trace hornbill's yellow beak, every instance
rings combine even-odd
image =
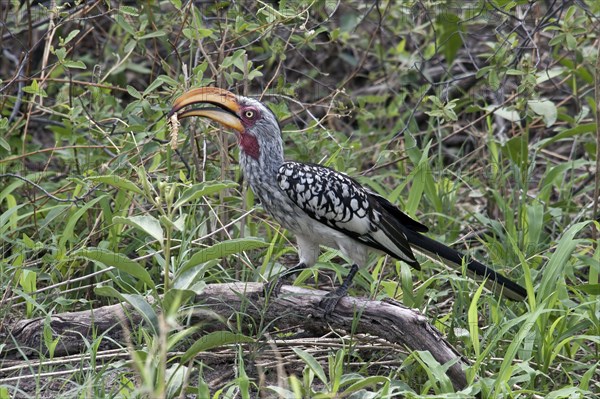
[[[211,119],[225,126],[233,129],[241,133],[246,131],[239,117],[240,106],[235,95],[228,91],[218,88],[207,87],[189,90],[174,101],[173,106],[168,116],[170,117],[177,112],[177,118],[181,119],[193,116],[206,117]],[[209,104],[217,106],[215,107],[193,108],[179,112],[182,108],[195,104]]]

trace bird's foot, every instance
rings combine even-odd
[[[285,280],[284,276],[275,279],[264,284],[263,289],[263,296],[267,298],[267,297],[271,297],[274,298],[278,297],[281,291],[281,287],[282,287]]]
[[[326,319],[330,317],[335,309],[340,300],[348,293],[346,292],[339,293],[339,289],[334,291],[327,294],[323,297],[319,303],[319,307],[323,309],[324,313],[324,318]]]
[[[281,273],[281,275],[275,279],[271,281],[264,284],[263,289],[263,293],[264,297],[270,297],[275,298],[279,296],[282,287],[284,283],[289,277],[302,270],[306,268],[305,263],[301,262],[293,267]]]
[[[324,311],[324,317],[327,318],[332,314],[340,300],[346,295],[354,277],[358,270],[358,266],[355,264],[353,264],[347,276],[344,280],[341,286],[336,289],[336,290],[325,295],[320,302],[319,305]]]

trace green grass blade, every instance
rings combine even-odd
[[[468,310],[468,323],[471,341],[472,343],[474,352],[476,357],[480,356],[479,328],[478,304],[485,285],[481,284],[475,293]]]
[[[105,266],[111,266],[121,271],[129,274],[139,279],[154,290],[155,285],[148,271],[136,262],[128,258],[124,255],[100,248],[84,248],[73,253],[73,257],[81,257],[101,264]]]
[[[64,248],[67,241],[78,241],[78,238],[74,235],[74,230],[77,223],[86,212],[98,202],[103,199],[103,195],[95,198],[76,210],[74,213],[69,216],[67,223],[63,230],[59,240],[59,248]]]
[[[205,335],[198,340],[182,355],[181,360],[182,363],[186,363],[189,361],[199,353],[205,351],[225,345],[245,343],[251,343],[256,342],[254,338],[242,334],[225,331],[216,331]]]
[[[183,192],[181,196],[175,203],[173,207],[175,209],[177,209],[183,205],[190,202],[202,197],[214,194],[225,189],[237,187],[238,185],[237,183],[229,181],[220,181],[218,182],[205,182],[196,184],[187,189]]]
[[[556,250],[552,255],[548,263],[545,267],[542,276],[542,280],[537,290],[537,302],[540,303],[550,296],[556,289],[558,284],[564,281],[564,272],[569,259],[572,253],[575,249],[579,241],[574,239],[578,232],[591,223],[587,221],[578,223],[570,227],[563,235],[559,241]]]
[[[190,269],[200,264],[213,259],[219,259],[227,256],[245,251],[264,247],[270,245],[262,240],[254,238],[245,238],[243,239],[234,239],[218,243],[210,247],[202,249],[196,253],[176,271],[176,277],[183,274]]]
[[[153,335],[158,335],[159,329],[158,316],[150,304],[146,301],[144,297],[138,294],[123,294],[112,287],[106,285],[95,288],[94,292],[99,295],[107,296],[116,298],[122,302],[129,303],[135,310],[147,323],[151,327]]]
[[[317,360],[309,353],[298,348],[291,348],[306,364],[315,374],[320,381],[328,387],[328,382],[327,377],[324,370]]]
[[[112,221],[117,224],[124,224],[129,225],[138,229],[146,233],[158,241],[162,246],[164,241],[164,237],[163,230],[158,219],[151,215],[141,215],[137,216],[133,216],[127,217],[115,216]]]
[[[142,190],[133,182],[121,176],[115,175],[107,175],[103,176],[91,176],[86,179],[94,182],[106,184],[111,186],[117,188],[137,194],[143,194]]]

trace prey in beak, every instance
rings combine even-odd
[[[176,119],[181,119],[194,116],[205,117],[217,122],[226,127],[233,129],[241,134],[246,130],[239,116],[241,108],[234,93],[219,88],[209,87],[204,87],[187,91],[174,101],[173,106],[168,116],[173,122],[173,116],[177,114]],[[183,110],[186,107],[192,105],[209,105],[206,107],[194,107],[189,109]]]

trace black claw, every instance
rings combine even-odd
[[[270,297],[275,298],[279,296],[282,287],[284,283],[289,277],[293,275],[299,271],[304,269],[307,266],[302,262],[293,267],[281,273],[281,275],[275,279],[271,281],[266,283],[263,287],[263,293],[265,297]]]
[[[353,279],[358,270],[358,266],[355,264],[353,264],[347,276],[344,280],[341,286],[334,291],[329,293],[323,297],[318,306],[324,310],[324,317],[327,318],[332,314],[342,297],[346,296]]]
[[[319,307],[324,310],[324,318],[329,318],[332,314],[342,297],[346,295],[345,293],[341,296],[337,289],[336,291],[326,294],[319,303]]]
[[[264,284],[263,289],[263,295],[266,297],[270,297],[274,298],[278,297],[281,291],[281,287],[282,287],[286,276],[282,276]]]

